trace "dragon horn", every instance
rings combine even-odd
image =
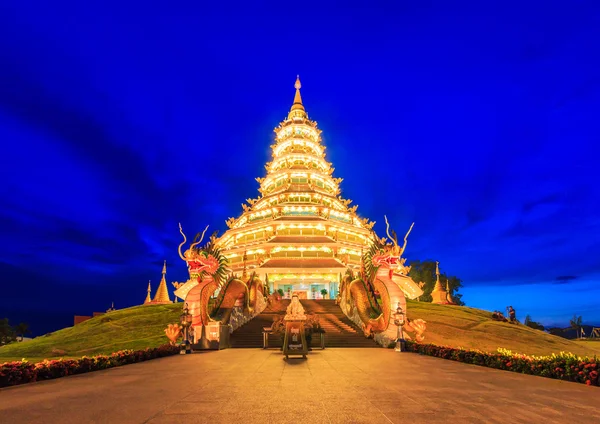
[[[389,224],[386,216],[384,214],[384,218],[386,223],[386,233],[391,240],[393,241],[396,246],[398,246],[397,240],[390,235],[389,230]]]
[[[179,223],[180,234],[181,233],[183,237],[183,242],[179,245],[178,250],[179,255],[181,259],[185,261],[186,260],[181,251],[182,246],[186,243],[187,239],[184,233],[183,233],[181,224]]]
[[[208,224],[207,226],[203,232],[199,241],[191,244],[190,249],[194,248],[197,245],[201,243],[204,237],[205,233],[207,230],[209,226]]]
[[[410,233],[414,225],[414,222],[413,222],[410,227],[404,238],[404,244],[402,248],[402,253],[404,252],[407,244],[407,240],[408,236]]]

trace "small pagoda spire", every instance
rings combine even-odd
[[[144,304],[150,303],[151,301],[151,282],[149,279],[148,285],[147,294],[146,298],[144,302]]]
[[[154,298],[152,301],[154,303],[171,303],[167,287],[166,278],[166,259],[164,262],[162,273],[162,277],[158,288]]]
[[[443,290],[440,280],[439,261],[436,261],[436,283],[435,287],[436,289],[438,288],[441,290]]]
[[[447,303],[447,293],[444,289],[440,281],[439,262],[436,261],[436,282],[434,287],[431,293],[432,299],[432,303],[443,304]]]
[[[304,107],[302,101],[301,95],[300,93],[301,83],[298,75],[294,86],[296,90],[293,104],[288,115],[288,119],[298,118],[307,119],[307,115]]]
[[[449,304],[455,304],[455,303],[452,297],[451,292],[449,285],[449,278],[447,278],[446,285],[446,299]]]

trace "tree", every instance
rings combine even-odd
[[[582,326],[582,316],[576,317],[578,316],[574,315],[570,322],[571,327],[577,330]]]
[[[430,302],[432,301],[431,292],[433,291],[436,281],[436,265],[435,261],[429,260],[423,261],[415,260],[410,263],[411,268],[409,274],[410,277],[417,283],[421,282],[425,283],[423,287],[424,294],[420,298],[421,301]],[[459,305],[464,305],[462,299],[462,295],[457,292],[462,286],[462,280],[455,276],[447,276],[445,273],[439,277],[445,289],[447,281],[453,300]]]
[[[577,338],[580,335],[582,326],[582,316],[577,317],[575,314],[570,321],[570,326],[576,330]]]
[[[531,328],[543,331],[545,330],[545,327],[541,324],[537,322],[533,321],[530,315],[527,315],[524,322],[525,325]]]
[[[15,334],[14,329],[10,326],[9,322],[10,321],[6,318],[0,320],[0,346],[11,342],[15,340]]]
[[[29,325],[26,323],[21,322],[16,326],[14,328],[14,332],[19,336],[20,336],[22,342],[25,334],[29,334],[30,332]]]

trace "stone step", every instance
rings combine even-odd
[[[300,300],[306,314],[314,314],[318,315],[322,327],[325,331],[325,347],[380,347],[371,339],[365,338],[361,329],[346,317],[334,300]],[[269,305],[263,312],[231,335],[231,347],[258,348],[263,347],[263,327],[270,327],[273,322],[274,318],[278,318],[285,314],[286,309],[291,301],[284,299],[279,302]],[[269,337],[269,346],[274,348],[281,347],[282,343],[281,335]],[[317,349],[320,345],[320,338],[316,333],[310,346]]]

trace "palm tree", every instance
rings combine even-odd
[[[570,322],[571,327],[575,329],[577,333],[577,337],[579,337],[580,333],[580,329],[582,326],[582,316],[576,317],[578,316],[574,315]]]
[[[27,323],[20,322],[16,327],[15,325],[15,331],[18,336],[20,336],[21,340],[22,342],[23,340],[24,335],[30,333],[29,327]]]

